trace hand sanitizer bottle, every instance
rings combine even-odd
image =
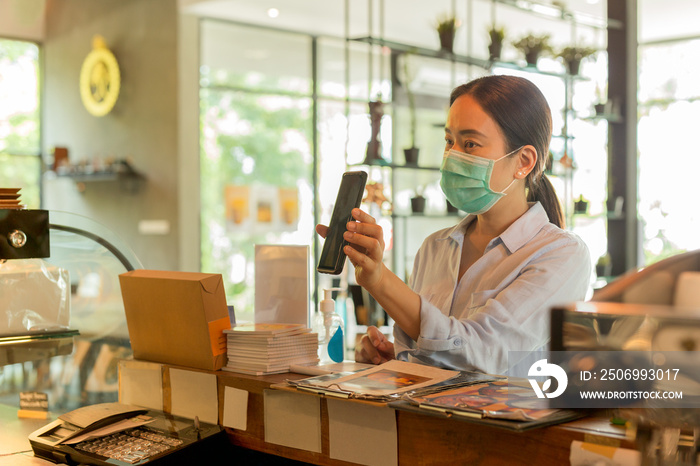
[[[319,310],[314,320],[313,331],[318,334],[319,347],[318,352],[320,361],[319,364],[328,364],[336,362],[343,362],[345,350],[344,333],[344,327],[342,319],[335,311],[335,303],[332,297],[332,292],[336,289],[324,289],[324,298],[320,303]]]

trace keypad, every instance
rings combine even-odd
[[[142,428],[135,428],[106,436],[88,440],[75,445],[76,449],[133,464],[176,447],[182,444],[182,440],[170,437]]]

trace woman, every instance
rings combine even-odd
[[[476,370],[497,374],[508,370],[508,351],[532,352],[544,347],[549,337],[549,310],[552,305],[584,299],[590,282],[591,264],[587,247],[577,236],[564,230],[561,209],[552,186],[543,172],[552,132],[551,114],[545,98],[536,86],[526,79],[512,76],[485,76],[458,87],[452,92],[445,134],[446,145],[441,170],[441,186],[449,202],[470,214],[454,227],[435,232],[426,239],[417,254],[408,286],[384,266],[382,230],[371,216],[359,209],[353,209],[353,221],[348,223],[346,254],[355,267],[356,279],[377,301],[394,321],[395,344],[390,343],[376,328],[370,328],[356,349],[356,361],[380,363],[392,358],[462,370]],[[317,232],[325,237],[326,227],[318,225]]]

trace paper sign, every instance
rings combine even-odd
[[[329,435],[330,451],[329,456],[334,459],[372,466],[398,465],[396,416],[394,410],[385,406],[377,406],[328,398],[327,402],[329,421]]]
[[[289,323],[309,325],[309,246],[275,245],[255,245],[255,323]]]
[[[196,416],[202,421],[213,424],[218,424],[218,404],[217,383],[216,374],[169,368],[172,406],[171,410],[172,414],[192,419]]]
[[[248,396],[248,391],[226,386],[224,395],[223,426],[236,429],[243,430],[247,430],[247,418]]]
[[[594,444],[578,441],[572,441],[570,452],[570,464],[573,466],[585,466],[593,464],[603,466],[638,466],[642,464],[642,457],[639,451],[628,449]]]
[[[130,405],[134,405],[156,410],[163,410],[162,367],[160,364],[150,362],[131,360],[123,360],[119,362],[119,401],[124,404]]]
[[[20,409],[34,410],[41,411],[48,411],[48,395],[47,393],[32,391],[34,392],[20,392]]]
[[[321,453],[321,435],[320,398],[315,396],[272,390],[264,390],[264,416],[265,438],[266,442],[318,453]]]

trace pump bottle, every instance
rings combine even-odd
[[[335,302],[332,298],[332,292],[336,289],[324,289],[324,298],[320,303],[319,310],[314,320],[313,331],[317,333],[319,346],[318,351],[320,364],[326,364],[343,361],[345,352],[344,335],[344,325],[342,319],[335,311]]]

